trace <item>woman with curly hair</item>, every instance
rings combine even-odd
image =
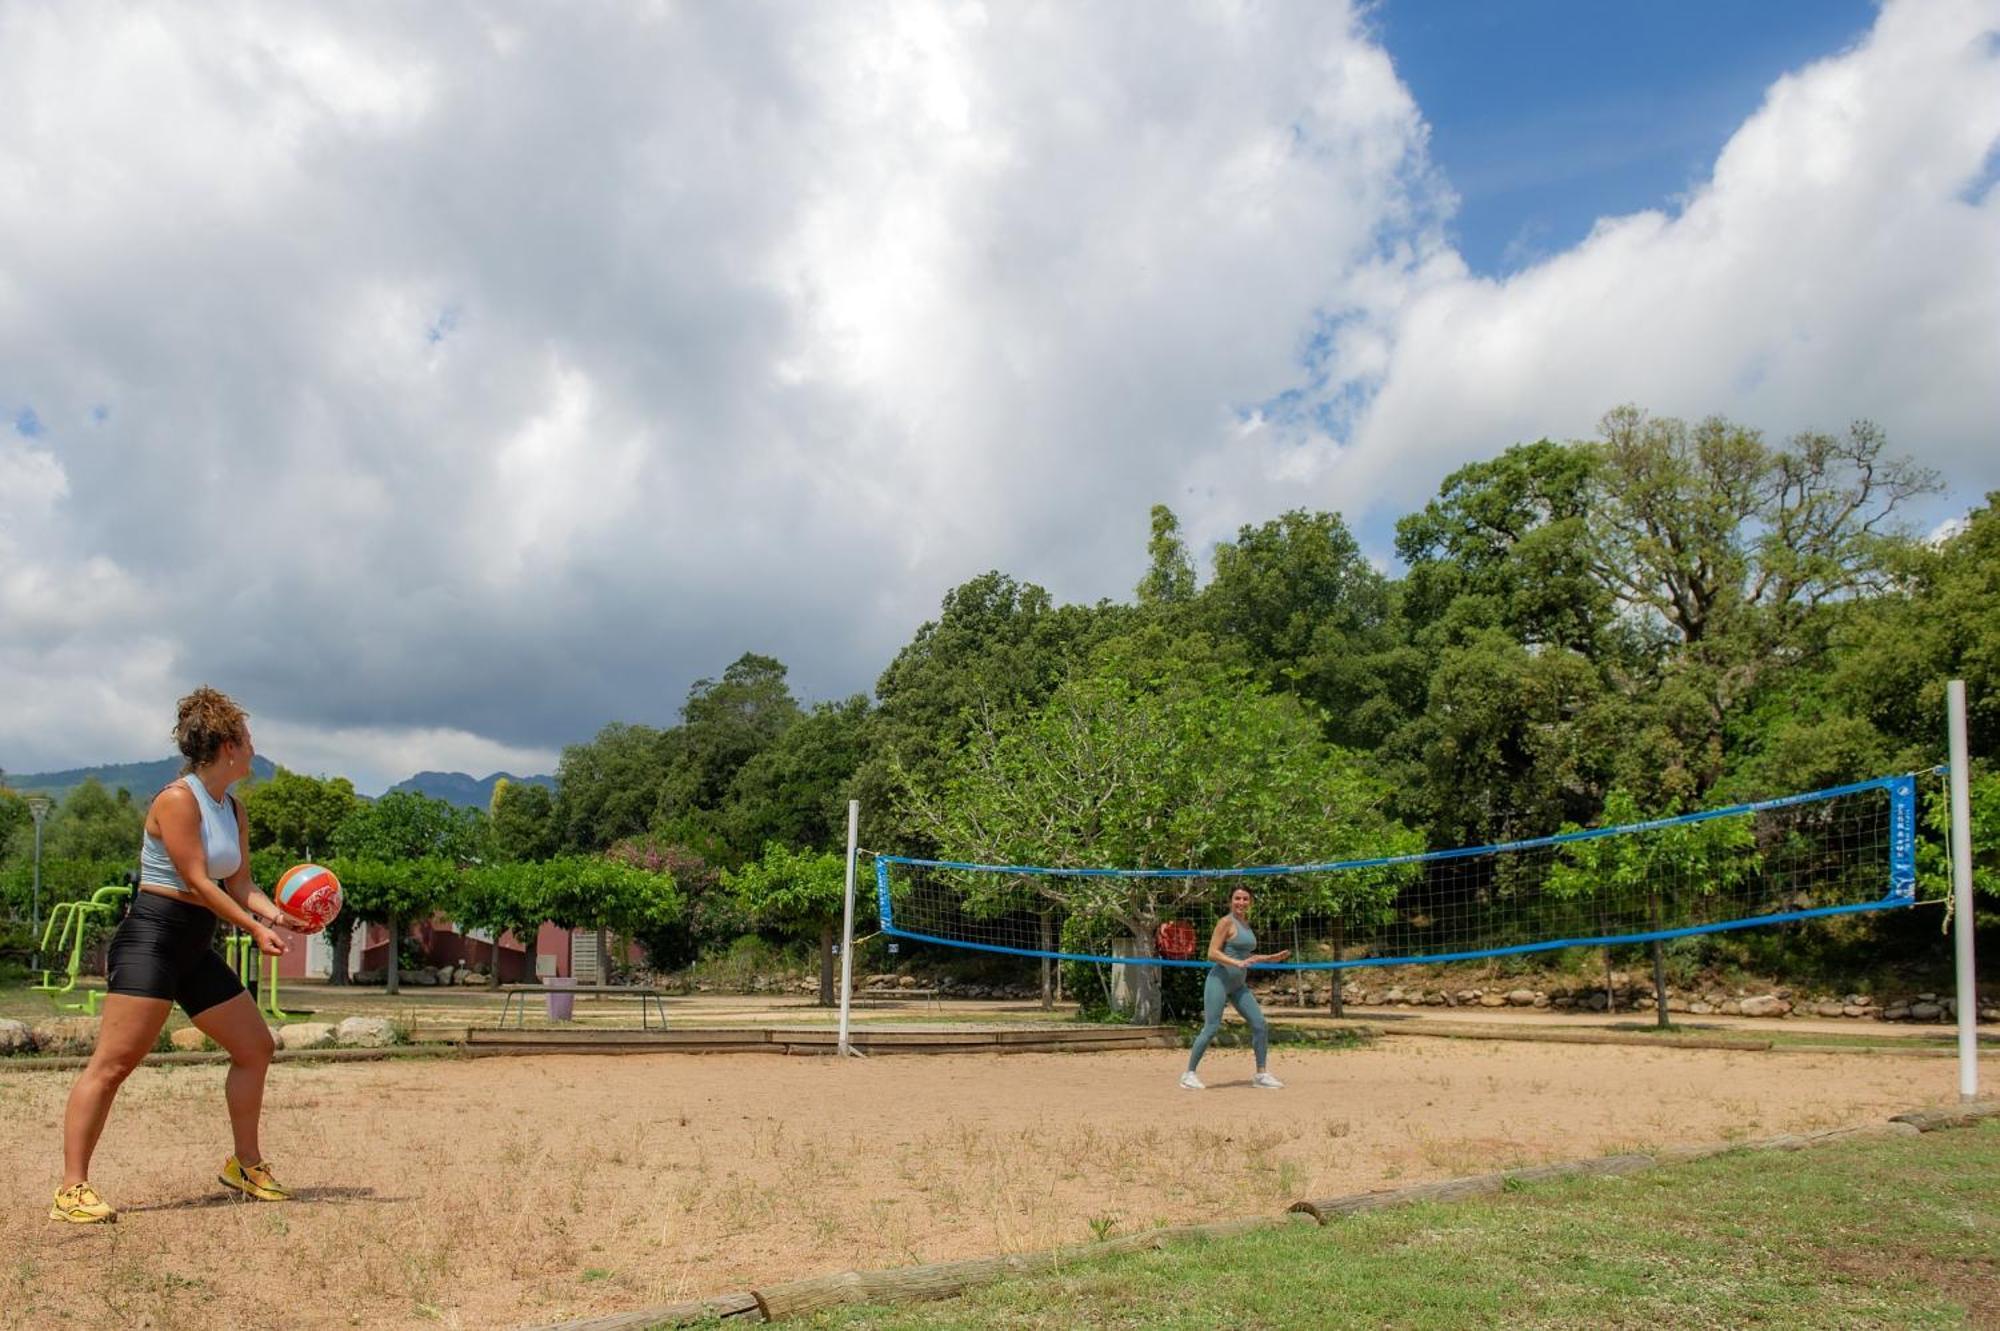
[[[196,1027],[229,1052],[225,1094],[235,1151],[223,1166],[218,1181],[247,1197],[275,1202],[289,1197],[264,1162],[258,1138],[265,1076],[274,1050],[273,1036],[241,982],[213,945],[219,921],[249,933],[263,955],[282,956],[287,946],[273,925],[302,926],[253,885],[247,849],[247,818],[229,788],[249,774],[254,751],[246,713],[224,694],[205,685],[180,700],[174,736],[185,762],[183,776],[157,794],[148,811],[140,854],[139,890],[109,946],[107,993],[95,1051],[70,1092],[64,1123],[64,1176],[50,1218],[84,1224],[114,1221],[117,1215],[87,1181],[91,1159],[119,1087],[153,1047],[174,1003],[178,1002]]]

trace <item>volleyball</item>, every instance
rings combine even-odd
[[[294,866],[281,876],[272,895],[275,903],[292,915],[308,922],[305,932],[319,932],[337,916],[342,908],[342,891],[339,881],[332,872],[320,865],[307,863]]]

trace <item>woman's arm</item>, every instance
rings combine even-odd
[[[159,826],[160,838],[183,883],[192,891],[199,902],[221,919],[249,933],[267,955],[281,955],[286,945],[264,924],[253,917],[232,893],[208,876],[199,812],[193,793],[177,783],[154,800],[153,817]],[[248,884],[247,854],[246,862],[235,875]]]
[[[242,802],[232,798],[238,824],[239,844],[244,850],[241,862],[236,872],[227,879],[224,886],[230,896],[252,914],[270,924],[309,930],[308,922],[291,915],[255,886],[248,852],[249,840],[247,813]]]
[[[1218,964],[1243,969],[1246,963],[1227,955],[1223,950],[1224,945],[1233,937],[1235,930],[1234,921],[1226,916],[1219,920],[1212,933],[1207,955],[1210,960]]]

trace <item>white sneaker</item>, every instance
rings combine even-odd
[[[1283,1089],[1284,1083],[1266,1071],[1258,1071],[1251,1080],[1251,1085],[1256,1088],[1263,1089]]]
[[[1179,1081],[1179,1088],[1198,1091],[1206,1089],[1204,1084],[1192,1070],[1183,1073]]]

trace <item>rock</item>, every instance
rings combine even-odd
[[[1532,1006],[1537,1009],[1547,1009],[1550,1005],[1550,1001],[1547,996],[1539,993],[1534,996]]]
[[[1896,1003],[1886,1008],[1881,1015],[1883,1020],[1892,1021],[1902,1021],[1910,1018],[1910,1009],[1906,1004]]]
[[[1480,999],[1480,1006],[1490,1008],[1495,1008],[1507,1006],[1509,1001],[1507,996],[1496,992],[1483,994]]]
[[[1685,998],[1675,997],[1669,997],[1667,1001],[1668,1012],[1687,1013],[1691,1011],[1691,1004]]]
[[[1783,1016],[1792,1009],[1791,1003],[1774,995],[1746,997],[1736,1004],[1741,1015],[1753,1017],[1772,1017]]]
[[[1850,1018],[1863,1018],[1873,1015],[1872,1009],[1864,1005],[1852,1004],[1842,1006],[1841,1015]]]
[[[1919,993],[1914,1000],[1918,1003],[1936,1003],[1938,996],[1934,993]]]
[[[1534,1006],[1539,995],[1530,990],[1524,989],[1516,989],[1507,993],[1504,1000],[1508,1005],[1524,1007]]]
[[[1691,1015],[1710,1015],[1715,1013],[1717,1008],[1705,1001],[1694,1001],[1687,1004],[1685,1010]]]
[[[1977,1017],[1980,1022],[1991,1023],[2000,1022],[2000,1008],[1982,1008],[1978,1010]]]
[[[1725,1015],[1744,1015],[1743,1008],[1744,1000],[1736,998],[1727,998],[1720,1004],[1719,1012]]]
[[[1441,1006],[1446,1004],[1446,995],[1441,992],[1433,991],[1422,994],[1419,1001],[1423,1006]]]
[[[1551,1004],[1554,1008],[1566,1010],[1573,1008],[1576,1000],[1569,995],[1565,994],[1550,999]]]
[[[47,1055],[79,1055],[88,1053],[96,1046],[97,1020],[90,1018],[76,1017],[50,1019],[35,1023],[31,1030],[31,1036],[36,1052]]]
[[[310,1049],[328,1047],[335,1043],[335,1027],[324,1023],[302,1023],[287,1024],[279,1029],[277,1035],[278,1047],[287,1050]]]
[[[1456,992],[1455,997],[1458,1004],[1471,1006],[1478,1003],[1481,998],[1481,991],[1476,989],[1464,989]]]
[[[1932,1001],[1924,1001],[1920,1000],[1909,1008],[1908,1015],[1910,1019],[1920,1021],[1932,1021],[1941,1018],[1944,1013],[1943,1007]]]
[[[1845,1011],[1845,1005],[1836,1001],[1829,1000],[1820,1002],[1814,1005],[1814,1010],[1819,1016],[1834,1017],[1842,1016]]]
[[[379,969],[361,970],[353,972],[350,978],[355,985],[377,985],[385,983],[386,977],[386,971]]]
[[[342,1021],[334,1031],[334,1039],[340,1046],[370,1048],[385,1047],[394,1043],[393,1029],[387,1020],[374,1017],[351,1017]]]
[[[13,1019],[0,1019],[0,1056],[31,1051],[33,1046],[30,1030],[26,1024]]]
[[[182,1052],[199,1052],[212,1047],[208,1037],[198,1029],[193,1027],[184,1027],[172,1031],[169,1036],[169,1043],[174,1050]]]
[[[1844,1006],[1850,1006],[1867,1007],[1872,1005],[1872,1000],[1868,995],[1850,994],[1844,998]]]

